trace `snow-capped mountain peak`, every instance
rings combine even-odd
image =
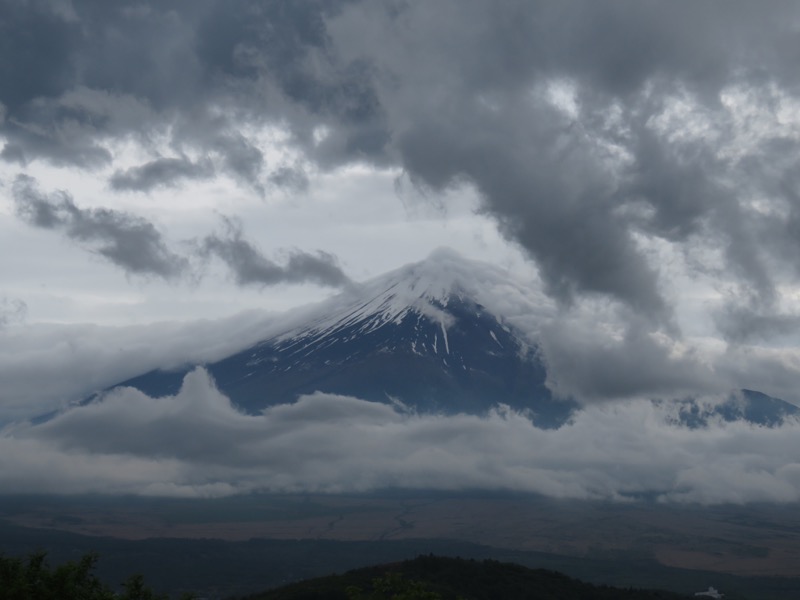
[[[536,344],[536,327],[551,315],[552,306],[530,285],[515,280],[500,268],[463,258],[451,250],[441,249],[422,262],[411,264],[356,286],[324,302],[287,316],[282,327],[272,329],[260,342],[228,357],[204,365],[221,391],[242,409],[255,413],[270,405],[295,401],[300,395],[321,391],[383,402],[397,400],[421,412],[460,412],[483,413],[501,403],[527,412],[541,426],[561,426],[578,407],[574,401],[555,399],[546,385],[547,373]],[[772,426],[798,414],[796,406],[746,390],[710,407],[692,398],[669,401],[676,424],[700,427],[715,419],[738,420]],[[156,397],[177,394],[184,376],[196,366],[196,362],[176,371],[152,371],[121,383]]]
[[[492,313],[497,320],[520,331],[516,332],[528,341],[536,337],[533,328],[520,327],[521,321],[537,318],[549,310],[551,305],[538,291],[520,282],[515,281],[503,270],[488,264],[467,259],[448,248],[439,248],[423,261],[406,265],[369,281],[355,285],[347,291],[321,304],[311,314],[305,313],[302,324],[298,326],[291,325],[277,338],[286,339],[303,334],[321,335],[360,323],[359,333],[368,333],[390,323],[398,324],[411,314],[420,315],[437,324],[445,331],[454,325],[456,318],[450,304],[456,303],[462,308],[467,305]]]
[[[301,394],[319,391],[351,395],[381,402],[393,397],[421,411],[482,412],[500,402],[564,417],[572,406],[554,400],[544,384],[545,372],[532,341],[513,322],[486,306],[501,298],[511,307],[529,305],[536,296],[510,280],[501,268],[465,259],[450,250],[440,249],[423,261],[405,266],[353,288],[293,317],[282,329],[251,348],[207,366],[222,391],[247,410],[258,410],[269,404],[291,401]],[[149,374],[125,383],[143,389],[157,382],[163,394],[169,374]],[[178,376],[169,385],[177,388]]]
[[[264,344],[291,348],[306,357],[308,346],[354,345],[355,340],[369,337],[372,341],[382,338],[378,348],[381,351],[395,351],[404,348],[417,355],[451,353],[449,330],[465,320],[478,321],[486,328],[485,334],[499,344],[498,336],[509,337],[510,330],[497,315],[491,314],[465,291],[469,286],[471,271],[479,267],[450,250],[440,248],[424,261],[408,265],[356,287],[350,291],[321,305],[316,316],[299,327],[289,329]],[[527,345],[520,340],[506,340],[507,346],[521,352],[527,351]]]

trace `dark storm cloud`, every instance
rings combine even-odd
[[[553,381],[584,397],[655,393],[713,384],[714,378],[690,355],[674,358],[680,332],[670,306],[679,298],[656,248],[667,245],[683,257],[694,275],[720,288],[734,290],[737,305],[758,307],[762,325],[787,321],[780,316],[780,284],[797,282],[796,235],[790,234],[797,198],[774,181],[789,181],[796,170],[796,131],[780,125],[779,110],[796,111],[798,79],[790,64],[799,42],[793,28],[800,11],[793,3],[774,3],[767,12],[749,3],[731,3],[725,12],[708,3],[559,2],[510,2],[470,2],[404,5],[394,15],[377,8],[347,11],[328,25],[337,48],[347,60],[371,55],[380,96],[392,127],[395,154],[412,180],[437,190],[470,182],[481,192],[484,212],[494,217],[502,231],[534,257],[549,292],[566,308],[607,298],[625,307],[612,322],[620,336],[615,341],[595,339],[608,335],[588,319],[582,322],[593,334],[571,335],[569,319],[557,319],[543,348]],[[731,327],[720,327],[724,335],[737,335]]]
[[[270,174],[269,181],[278,187],[298,192],[304,192],[308,190],[310,184],[308,176],[301,167],[281,166]]]
[[[708,393],[725,388],[727,383],[718,376],[710,365],[703,364],[698,356],[691,354],[674,356],[673,348],[667,341],[654,336],[645,323],[634,315],[626,315],[629,324],[621,337],[616,338],[605,332],[598,334],[588,322],[577,320],[573,322],[562,320],[546,326],[540,334],[541,346],[548,373],[548,386],[560,396],[578,398],[583,400],[614,399],[648,396],[664,396],[673,398],[686,394]]]
[[[234,220],[224,219],[225,233],[209,235],[200,244],[200,252],[206,256],[215,256],[223,261],[231,270],[237,283],[243,285],[267,286],[282,283],[293,283],[310,282],[335,287],[343,287],[351,282],[337,264],[336,256],[323,252],[311,254],[295,250],[290,252],[285,265],[281,266],[267,258],[252,244],[243,238],[241,224]]]
[[[683,257],[695,275],[734,294],[730,306],[720,306],[719,329],[733,341],[755,326],[766,334],[782,323],[781,288],[800,274],[800,193],[796,173],[798,133],[783,126],[781,111],[795,113],[800,95],[800,42],[795,29],[800,10],[795,2],[687,2],[466,0],[429,3],[333,1],[224,3],[220,1],[111,3],[75,0],[72,12],[53,3],[7,1],[0,10],[0,58],[3,158],[23,164],[38,159],[90,168],[113,164],[112,141],[134,137],[146,147],[156,135],[168,130],[170,147],[179,154],[209,156],[215,167],[262,194],[267,183],[302,189],[304,180],[278,168],[269,172],[253,131],[262,125],[284,128],[292,148],[314,167],[328,169],[355,163],[401,168],[416,185],[438,191],[467,183],[479,192],[483,211],[536,262],[549,294],[567,311],[587,301],[610,301],[646,321],[647,336],[658,332],[680,337],[672,309],[675,291],[654,248],[667,245]],[[341,272],[324,256],[292,255],[286,268],[270,262],[236,234],[206,238],[205,249],[230,264],[242,284],[291,280],[292,273],[337,286]],[[133,189],[188,177],[187,172],[144,167],[117,178]],[[29,205],[29,220],[62,223],[68,204]],[[633,353],[642,337],[632,329],[621,336]],[[743,309],[759,316],[748,320]]]
[[[734,343],[762,342],[768,340],[773,340],[793,335],[800,331],[800,315],[782,313],[779,308],[753,306],[732,301],[715,315],[716,324],[720,332],[729,340]]]
[[[32,178],[20,175],[13,184],[13,195],[18,215],[32,226],[61,231],[71,240],[87,245],[93,251],[131,274],[140,275],[154,275],[168,280],[182,276],[188,269],[188,260],[170,251],[161,234],[152,223],[140,217],[119,211],[104,209],[82,209],[76,206],[71,196],[62,190],[48,196],[40,191]]]
[[[263,164],[263,154],[251,141],[239,134],[233,135],[220,135],[214,142],[212,148],[222,156],[223,163],[229,172],[236,178],[250,185],[257,191],[264,193],[259,181],[259,177]]]
[[[11,0],[0,5],[0,81],[4,82],[0,99],[10,113],[14,114],[33,99],[58,94],[71,86],[76,76],[75,67],[71,60],[73,51],[80,35],[79,23],[70,22],[44,2],[30,2],[22,0]]]
[[[242,130],[249,123],[281,122],[308,148],[313,146],[313,129],[323,122],[332,133],[317,152],[319,159],[332,164],[375,156],[387,140],[378,103],[364,60],[338,65],[330,49],[324,21],[341,2],[241,2],[234,9],[226,3],[203,0],[195,2],[123,2],[111,4],[78,0],[71,16],[44,3],[15,1],[6,4],[1,21],[8,30],[0,56],[0,73],[8,84],[0,88],[0,100],[8,114],[0,132],[7,138],[2,157],[22,163],[41,158],[60,164],[94,167],[113,159],[101,142],[125,135],[144,136],[168,123],[175,124],[172,142],[177,148],[186,143],[221,153],[231,172],[253,186],[263,157]],[[119,101],[139,100],[153,111],[148,119],[124,124],[95,110],[65,104],[64,97],[81,88],[107,93]]]
[[[723,205],[730,202],[730,191],[719,183],[720,176],[730,174],[730,165],[717,157],[715,146],[686,147],[669,139],[669,132],[654,130],[651,120],[663,112],[671,94],[685,89],[712,111],[718,108],[721,87],[756,78],[763,65],[739,43],[744,40],[757,42],[762,50],[774,44],[760,28],[775,24],[776,13],[762,15],[739,3],[725,16],[702,7],[661,3],[599,2],[564,3],[468,2],[406,7],[391,17],[375,8],[363,16],[349,11],[332,27],[348,58],[373,53],[379,71],[386,74],[386,86],[380,89],[394,127],[394,142],[404,167],[423,184],[440,189],[464,180],[474,183],[483,194],[485,211],[496,218],[502,230],[534,257],[551,292],[567,304],[577,297],[598,294],[614,298],[661,323],[670,320],[655,266],[649,265],[634,238],[640,232],[681,243],[712,226],[712,234],[729,247],[728,258],[745,277],[757,278],[764,272],[750,266],[743,237],[729,242],[748,216]],[[547,94],[547,83],[566,85],[575,96],[573,113],[558,111]],[[389,88],[396,79],[418,94]],[[372,35],[355,36],[355,30],[372,25]],[[645,220],[637,219],[636,204],[644,208]],[[785,29],[779,28],[778,38],[786,40]]]
[[[559,140],[560,132],[523,128],[494,114],[462,114],[458,122],[444,123],[430,119],[400,139],[407,166],[424,183],[443,188],[463,178],[470,178],[490,201],[485,204],[484,211],[496,218],[503,233],[522,244],[537,261],[544,281],[552,295],[568,305],[583,294],[605,294],[621,299],[642,312],[658,319],[666,316],[666,308],[658,293],[656,275],[637,252],[623,221],[615,217],[609,183],[587,152],[574,140]],[[559,115],[542,107],[540,117],[543,123],[557,121]],[[536,144],[530,144],[529,137],[538,138]],[[565,148],[557,147],[564,141],[570,145]],[[501,127],[506,130],[495,137]]]
[[[213,165],[209,161],[194,162],[185,157],[179,158],[160,158],[142,165],[114,173],[109,181],[112,189],[122,191],[134,191],[147,192],[158,187],[175,186],[186,180],[203,179],[212,177],[214,173]]]

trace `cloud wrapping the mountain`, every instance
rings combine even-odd
[[[580,398],[584,401],[648,396],[652,397],[669,396],[675,398],[722,391],[731,386],[732,381],[716,372],[716,367],[723,365],[718,356],[709,361],[703,360],[694,349],[679,349],[668,336],[654,334],[636,315],[628,315],[628,323],[618,331],[596,331],[582,319],[562,319],[550,321],[543,326],[539,338],[541,353],[547,367],[549,388],[560,396]]]
[[[162,323],[121,327],[104,327],[93,325],[33,324],[15,325],[9,320],[7,328],[0,328],[0,380],[4,383],[0,392],[0,426],[10,421],[32,418],[85,398],[98,391],[147,371],[159,368],[176,368],[185,364],[214,362],[254,344],[275,332],[279,325],[291,320],[291,315],[283,315],[279,322],[273,313],[243,313],[215,321]]]
[[[800,500],[800,469],[795,450],[800,423],[794,420],[772,429],[742,423],[715,423],[700,431],[669,424],[670,409],[643,402],[591,406],[559,430],[540,430],[529,417],[500,406],[486,416],[458,415],[454,417],[408,413],[392,406],[320,393],[302,397],[294,404],[269,407],[259,415],[241,414],[216,388],[206,372],[199,369],[187,375],[179,395],[153,399],[133,389],[115,389],[98,402],[66,411],[46,423],[7,426],[0,437],[0,468],[7,486],[20,492],[91,492],[154,495],[214,496],[258,490],[275,491],[357,492],[385,488],[454,490],[473,489],[518,490],[562,498],[597,498],[622,500],[645,493],[666,501],[711,503],[764,501],[787,502]]]

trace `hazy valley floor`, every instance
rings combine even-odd
[[[6,499],[0,505],[3,517],[21,526],[66,531],[87,535],[132,539],[163,537],[189,539],[212,538],[238,542],[253,538],[370,541],[409,539],[449,539],[515,550],[530,550],[569,556],[602,558],[624,556],[649,557],[666,566],[762,576],[800,576],[800,511],[795,505],[723,506],[670,506],[645,502],[627,504],[573,501],[556,501],[528,496],[415,495],[401,494],[341,496],[319,495],[252,496],[213,500],[193,500],[72,498],[57,500],[40,498]]]
[[[788,598],[800,596],[800,513],[795,506],[668,506],[647,502],[624,504],[550,500],[532,496],[388,493],[377,495],[333,496],[315,495],[253,496],[211,500],[7,497],[0,500],[0,515],[5,521],[0,551],[14,553],[46,548],[54,558],[74,558],[79,551],[100,551],[112,576],[130,573],[132,565],[166,590],[198,589],[220,595],[254,591],[284,582],[427,553],[513,561],[530,566],[556,569],[588,581],[625,586],[662,587],[689,594],[712,585],[741,593],[747,598]]]

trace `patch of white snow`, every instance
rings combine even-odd
[[[503,348],[503,346],[499,341],[496,336],[494,332],[490,330],[490,335],[495,342],[502,348]]]
[[[450,354],[449,343],[446,328],[444,323],[440,322],[441,329],[443,334],[443,338],[445,345],[445,349],[447,354]]]

